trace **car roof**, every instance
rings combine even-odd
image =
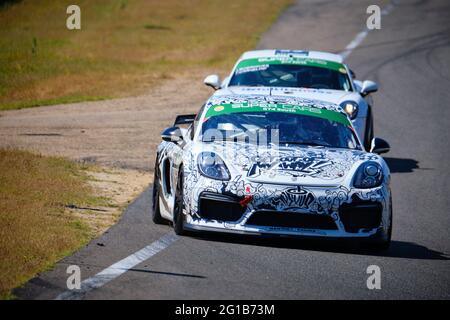
[[[256,58],[262,58],[282,56],[282,55],[286,56],[286,55],[294,57],[302,57],[316,59],[331,61],[341,63],[343,63],[343,59],[341,55],[331,53],[327,52],[317,51],[295,50],[273,49],[268,50],[256,50],[244,52],[241,56],[239,60],[242,60]]]

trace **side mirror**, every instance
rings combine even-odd
[[[220,77],[217,75],[215,74],[214,74],[207,76],[204,80],[204,84],[211,87],[216,90],[220,88]]]
[[[372,139],[371,145],[370,152],[378,154],[386,153],[390,151],[390,145],[384,140],[380,138],[376,137]]]
[[[366,80],[362,83],[362,87],[360,92],[361,94],[361,95],[365,96],[371,93],[378,91],[378,85],[374,81]]]
[[[162,140],[169,142],[179,143],[179,142],[183,141],[183,136],[181,131],[180,128],[176,127],[171,127],[164,129],[161,135]]]
[[[362,81],[354,79],[353,81],[355,88],[357,92],[361,92],[362,86]]]

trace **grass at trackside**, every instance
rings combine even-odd
[[[81,221],[71,216],[65,208],[68,205],[84,206],[105,205],[108,200],[92,196],[92,191],[87,182],[87,177],[82,166],[61,158],[40,156],[23,151],[0,150],[0,299],[12,298],[10,290],[20,285],[31,278],[38,272],[46,270],[57,261],[85,244],[92,236],[88,227]]]
[[[258,40],[258,36],[269,27],[281,10],[293,0],[235,0],[231,1],[215,0],[169,0],[159,1],[137,0],[80,0],[75,2],[81,7],[81,30],[68,30],[65,25],[67,16],[66,9],[74,1],[52,0],[33,1],[24,0],[0,6],[0,110],[14,109],[41,105],[100,99],[141,93],[150,86],[195,70],[229,70],[242,51],[253,48]]]

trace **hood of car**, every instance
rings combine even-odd
[[[208,150],[220,155],[228,167],[232,176],[240,175],[253,182],[290,185],[339,185],[352,178],[353,173],[361,162],[370,159],[375,160],[378,156],[357,150],[302,146],[290,144],[276,148],[263,147],[244,143],[228,142],[216,143],[209,144]]]
[[[247,94],[256,95],[264,95],[296,97],[313,100],[320,100],[332,103],[338,104],[345,100],[352,100],[358,98],[358,95],[354,92],[349,92],[338,90],[319,89],[299,88],[277,87],[256,87],[236,86],[232,86],[216,91],[215,95],[249,95]]]

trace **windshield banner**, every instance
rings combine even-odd
[[[331,61],[317,59],[298,57],[282,56],[280,57],[271,57],[257,58],[242,60],[238,65],[236,69],[236,74],[244,73],[249,72],[263,70],[267,69],[269,65],[300,65],[325,68],[337,71],[341,73],[346,74],[347,72],[345,67],[343,64]]]
[[[318,108],[306,106],[286,104],[277,104],[271,103],[263,104],[259,103],[255,104],[249,103],[228,103],[226,104],[214,105],[209,108],[204,119],[209,119],[210,117],[235,113],[246,112],[280,112],[304,115],[317,117],[341,123],[345,125],[350,125],[350,121],[346,115],[342,113],[334,111]]]

